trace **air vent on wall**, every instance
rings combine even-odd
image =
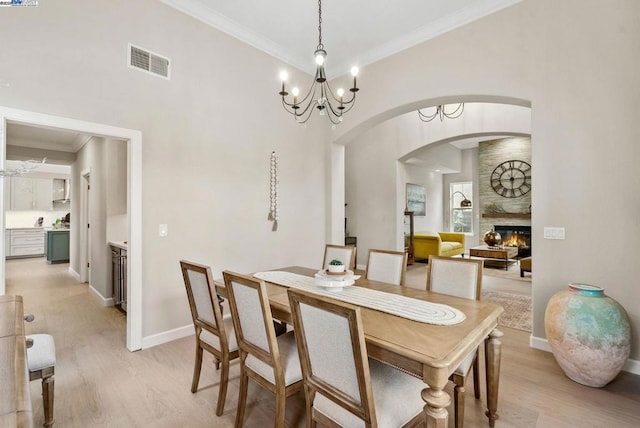
[[[162,77],[166,79],[170,79],[170,60],[166,58],[153,53],[145,49],[129,44],[128,55],[128,65],[139,70],[145,71],[154,75]]]

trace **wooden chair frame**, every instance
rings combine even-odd
[[[357,249],[355,245],[343,245],[345,246],[338,245],[326,244],[325,249],[322,265],[323,270],[328,262],[327,257],[328,250],[331,248],[343,249],[347,249],[352,248],[351,258],[349,264],[350,265],[345,268],[350,269],[356,269],[356,253]]]
[[[220,376],[220,385],[216,410],[216,415],[222,415],[226,398],[230,361],[239,357],[238,350],[230,351],[227,331],[225,329],[220,301],[215,293],[215,285],[210,267],[181,259],[180,263],[187,294],[195,331],[196,343],[194,368],[191,392],[195,393],[198,387],[202,364],[203,349],[215,356],[217,370],[221,369]],[[198,312],[189,276],[188,271],[193,271],[200,274],[205,275],[208,288],[208,301],[211,305],[216,325],[202,318]],[[203,329],[219,338],[220,350],[219,350],[200,339]]]
[[[241,369],[238,404],[235,427],[239,428],[243,426],[249,377],[261,386],[274,394],[276,399],[276,408],[275,427],[284,427],[286,398],[300,391],[303,387],[302,380],[285,386],[285,373],[281,362],[278,344],[269,302],[264,282],[252,277],[224,270],[223,275],[233,319],[240,355]],[[233,288],[232,281],[257,291],[261,304],[262,316],[269,346],[268,352],[248,341],[245,337],[240,321]],[[275,383],[273,383],[245,365],[246,358],[250,354],[273,368]]]
[[[324,426],[333,427],[335,423],[320,413],[314,410],[312,406],[316,392],[320,393],[338,405],[357,416],[364,421],[366,426],[377,426],[367,354],[360,311],[358,307],[344,303],[338,303],[319,296],[303,292],[298,290],[294,291],[290,289],[288,293],[292,315],[303,375],[305,394],[307,422],[307,426],[319,422]],[[304,325],[300,316],[300,302],[334,313],[347,319],[348,321],[358,382],[360,399],[359,403],[323,380],[315,376],[311,367]]]
[[[448,378],[455,384],[454,393],[455,428],[462,428],[464,423],[465,380],[469,373],[462,375],[454,373]],[[455,258],[430,255],[428,262],[428,267],[426,287],[427,291],[431,291],[431,278],[432,260],[444,260],[457,263],[474,263],[478,266],[476,278],[476,285],[475,300],[481,300],[482,281],[484,261],[475,259]],[[476,349],[471,367],[473,371],[474,387],[474,395],[476,399],[480,399],[480,386],[479,382],[480,378],[479,370],[478,349]]]
[[[395,251],[375,249],[370,249],[369,251],[366,269],[365,274],[365,278],[369,279],[369,267],[372,253],[378,253],[395,255],[403,258],[402,267],[402,272],[400,278],[400,283],[397,285],[404,286],[405,284],[406,275],[407,257],[408,257],[407,252],[403,251]]]
[[[52,366],[34,371],[29,371],[29,380],[31,381],[39,379],[42,379],[42,387],[43,407],[44,419],[45,421],[43,426],[48,427],[53,426],[55,421],[53,413],[54,411],[54,400],[55,380],[54,376],[56,367]]]
[[[317,423],[330,428],[339,428],[340,426],[327,416],[315,410],[312,405],[317,392],[364,421],[365,427],[377,427],[377,419],[363,325],[359,307],[350,304],[329,299],[325,297],[298,290],[288,289],[288,295],[292,315],[303,375],[306,409],[307,427],[316,426]],[[304,324],[300,315],[300,307],[301,303],[325,310],[345,318],[348,322],[351,339],[360,399],[359,403],[322,379],[314,375],[309,356]],[[419,414],[408,423],[406,427],[413,427],[424,423],[424,414]]]

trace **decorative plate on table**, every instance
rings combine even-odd
[[[320,270],[315,275],[315,285],[328,289],[342,289],[343,287],[350,286],[354,284],[356,280],[360,278],[360,275],[354,275],[353,271],[347,270],[344,272],[337,275],[336,274]]]

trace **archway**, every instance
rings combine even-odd
[[[333,213],[332,219],[349,218],[348,224],[357,228],[359,211],[376,212],[374,221],[363,226],[367,230],[376,230],[376,246],[399,249],[405,246],[403,242],[405,197],[403,163],[417,157],[426,146],[445,144],[461,140],[477,140],[513,136],[529,136],[531,132],[531,110],[527,101],[501,97],[482,96],[471,96],[472,102],[466,102],[464,116],[454,120],[437,121],[426,124],[419,121],[414,106],[426,107],[446,103],[460,102],[468,99],[463,97],[450,97],[425,100],[421,102],[394,108],[377,115],[376,118],[392,117],[376,124],[373,118],[365,121],[334,141],[332,150],[341,154],[343,167],[332,165],[332,184],[345,188],[345,199],[332,201],[338,212],[342,209],[344,214]],[[350,175],[363,173],[362,181],[367,184],[353,191],[353,179],[347,177],[347,170]],[[359,237],[359,253],[364,255],[370,247]],[[352,158],[358,159],[355,163],[349,159],[356,147],[367,147]],[[337,223],[332,240],[338,241],[345,232],[341,230],[336,234]],[[495,101],[497,97],[509,103],[476,102],[480,99]],[[348,212],[344,211],[344,202],[348,203]]]

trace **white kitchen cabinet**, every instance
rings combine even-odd
[[[6,257],[23,257],[40,256],[44,255],[45,242],[45,238],[43,229],[37,228],[32,229],[8,229],[5,233],[5,238],[9,243],[9,248],[5,245]]]
[[[53,181],[51,179],[20,177],[11,177],[10,206],[10,210],[35,210],[48,211],[53,209],[52,201]]]

